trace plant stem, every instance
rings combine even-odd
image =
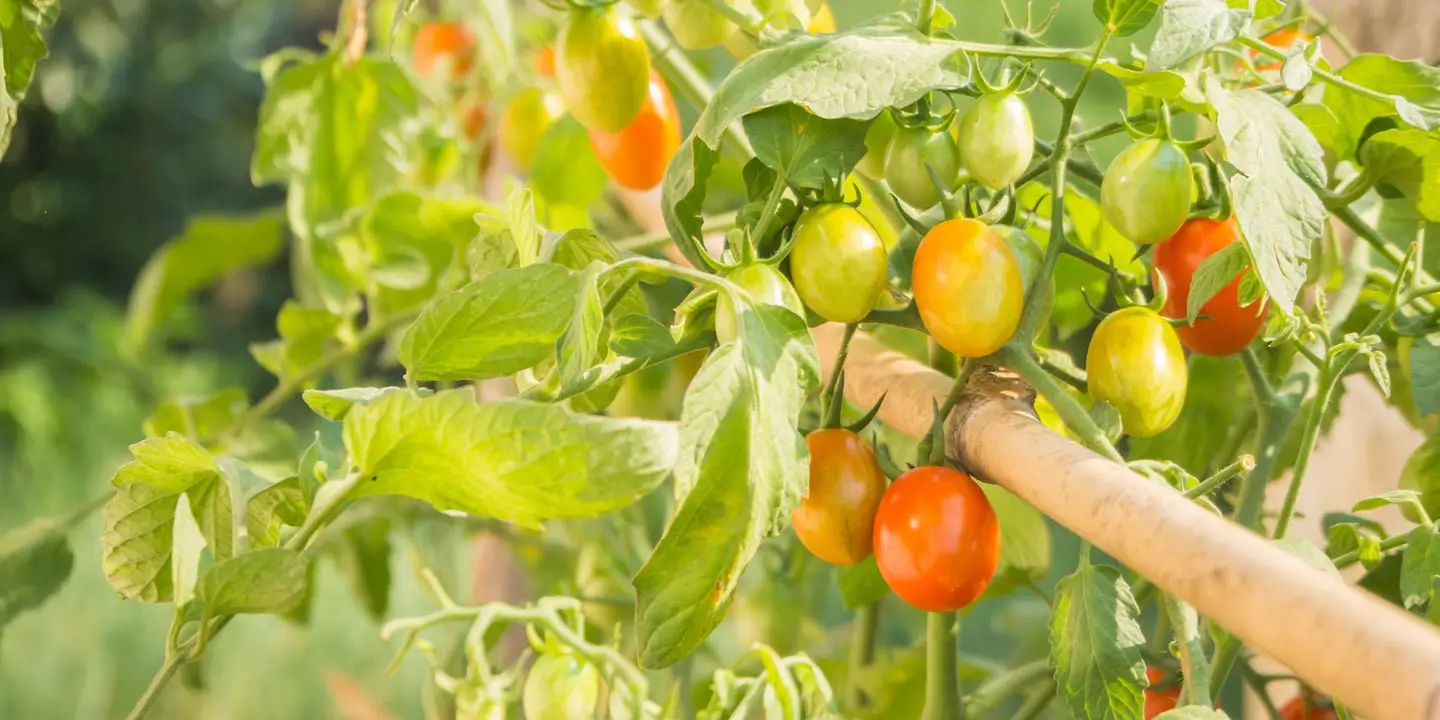
[[[1205,496],[1233,478],[1254,469],[1255,463],[1253,456],[1247,455],[1218,471],[1213,475],[1183,493],[1185,497],[1193,499]]]
[[[1013,720],[1033,720],[1041,715],[1056,694],[1057,686],[1053,678],[1047,678],[1043,687],[1037,692],[1031,695],[1011,719]]]
[[[611,244],[620,252],[639,252],[658,245],[662,245],[669,242],[671,238],[667,232],[643,233],[620,239]],[[702,231],[706,234],[724,233],[736,227],[736,213],[727,213],[722,215],[703,217],[702,222]]]
[[[787,185],[785,175],[781,172],[777,177],[764,206],[760,217],[749,236],[745,240],[742,260],[743,264],[755,261],[754,253],[755,245],[763,240],[769,230]]]
[[[858,674],[873,662],[878,631],[882,599],[859,609],[853,624],[847,674],[847,709],[866,708],[869,704],[869,699],[857,679]]]
[[[933,22],[933,18],[936,4],[935,0],[920,0],[916,17],[918,31],[923,35],[930,35]]]
[[[179,670],[184,663],[183,653],[176,653],[166,658],[162,666],[152,679],[148,687],[127,716],[127,720],[139,720],[147,715],[159,698],[162,690]]]
[[[1382,554],[1386,552],[1407,547],[1410,535],[1408,534],[1393,536],[1380,541],[1380,550]],[[1342,554],[1332,560],[1338,569],[1342,569],[1359,561],[1359,549]]]
[[[1307,413],[1305,424],[1289,485],[1272,536],[1277,539],[1284,537],[1288,529],[1309,462],[1316,444],[1325,413],[1339,379],[1333,377],[1329,366],[1322,367],[1319,393]]]
[[[757,17],[751,12],[746,12],[722,0],[700,0],[703,4],[716,14],[735,24],[743,32],[755,39],[759,38],[763,20]]]
[[[824,407],[822,414],[829,418],[832,410],[836,407],[835,403],[843,403],[843,398],[837,398],[836,393],[848,354],[851,342],[859,324],[847,323],[844,328],[841,344],[837,352],[835,365],[821,395],[822,403]],[[839,415],[837,410],[834,417],[838,420]]]
[[[1124,460],[1114,448],[1086,410],[1030,355],[1027,349],[1012,345],[1008,345],[994,355],[1000,364],[1016,372],[1050,403],[1066,426],[1079,437],[1087,447],[1113,461],[1123,464]]]
[[[651,52],[652,61],[665,79],[698,110],[704,112],[714,95],[714,90],[706,78],[669,36],[652,21],[643,20],[636,23]],[[754,156],[753,148],[739,123],[733,123],[723,131],[733,147],[732,154],[743,162]]]
[[[1197,616],[1195,610],[1168,593],[1161,594],[1165,613],[1169,618],[1176,642],[1179,648],[1184,682],[1183,696],[1187,704],[1210,706],[1210,668],[1205,654]]]
[[[928,613],[926,628],[926,693],[922,720],[956,720],[964,717],[958,684],[958,633],[956,612]]]
[[[334,489],[326,488],[332,483],[326,483],[317,495],[314,506],[309,513],[299,531],[288,539],[284,547],[302,552],[317,532],[334,519],[348,499],[368,476],[358,473],[351,473],[342,479],[334,482]]]

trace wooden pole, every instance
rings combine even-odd
[[[979,478],[1001,485],[1256,648],[1290,666],[1306,682],[1372,720],[1440,720],[1440,633],[1415,617],[1301,561],[1264,538],[1212,514],[1168,487],[1146,479],[1052,432],[1035,420],[1028,388],[1002,373],[980,372],[947,422],[947,453]],[[857,332],[846,363],[846,397],[857,406],[870,407],[884,394],[888,396],[878,416],[883,422],[915,438],[929,429],[933,404],[948,394],[951,379]],[[813,331],[825,375],[831,372],[843,328],[828,324]]]

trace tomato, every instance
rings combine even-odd
[[[1101,189],[1101,204],[1106,218],[1119,233],[1137,244],[1154,244],[1174,234],[1186,220],[1192,200],[1193,181],[1188,160],[1184,152],[1172,142],[1151,138],[1134,143],[1119,154],[1106,172]]]
[[[836,19],[828,2],[821,1],[814,11],[806,29],[809,34],[816,35],[833,33],[837,31]]]
[[[1295,27],[1281,29],[1271,33],[1263,38],[1263,42],[1287,54],[1297,45],[1309,42],[1312,38],[1306,33]],[[1267,59],[1267,61],[1256,65],[1256,69],[1262,71],[1278,71],[1283,66],[1281,61]],[[1260,56],[1258,52],[1252,50],[1248,52],[1253,59]]]
[[[1003,238],[1015,259],[1021,274],[1024,295],[1028,297],[1031,288],[1037,279],[1043,264],[1045,252],[1038,242],[1028,233],[1020,229],[1002,225],[998,225],[990,228]],[[1053,276],[1047,284],[1038,306],[1039,319],[1032,332],[1036,333],[1047,324],[1053,309],[1056,285]]]
[[[632,20],[607,6],[571,10],[557,42],[556,74],[561,94],[567,108],[581,124],[590,129],[612,132],[623,130],[639,113],[647,98],[650,73],[650,61],[648,51]]]
[[[931,166],[942,182],[951,187],[958,177],[960,166],[959,150],[954,138],[944,130],[934,131],[924,128],[899,128],[889,144],[886,154],[884,174],[891,191],[909,206],[919,210],[925,210],[937,204],[941,197],[925,166]]]
[[[1322,698],[1308,691],[1304,691],[1299,695],[1293,698],[1278,710],[1281,720],[1336,720],[1338,716],[1333,705],[1328,699]]]
[[[791,522],[801,543],[816,556],[829,563],[848,566],[861,562],[872,553],[874,515],[886,488],[886,478],[876,462],[871,448],[857,433],[840,428],[814,430],[805,438],[810,454],[809,488],[800,505],[792,512]]]
[[[911,606],[930,612],[949,612],[970,604],[984,592],[996,569],[1000,548],[1000,527],[983,490],[966,474],[946,467],[922,466],[902,474],[886,491],[876,511],[873,542],[877,565],[888,586]]]
[[[457,80],[469,72],[473,64],[475,43],[472,36],[464,26],[455,22],[432,22],[421,25],[417,30],[412,45],[412,63],[418,74],[428,79],[437,79],[437,74],[448,70],[447,80]]]
[[[535,153],[547,129],[564,114],[562,100],[555,94],[536,87],[527,87],[517,93],[503,111],[497,129],[497,140],[501,149],[514,167],[523,172],[528,172]]]
[[[884,179],[886,155],[891,141],[899,128],[889,110],[882,110],[872,122],[865,137],[866,153],[857,164],[856,170],[874,179]]]
[[[1143,716],[1144,720],[1152,720],[1157,716],[1176,707],[1179,701],[1181,687],[1178,682],[1171,682],[1167,684],[1166,672],[1159,667],[1149,666],[1145,669],[1148,686],[1144,692],[1144,701]],[[1166,687],[1157,687],[1165,683]]]
[[[595,667],[571,655],[543,654],[535,661],[528,672],[523,689],[522,705],[526,720],[569,720],[594,717],[599,695],[600,677]]]
[[[1112,313],[1101,322],[1092,336],[1087,353],[1088,390],[1093,400],[1109,402],[1118,410],[1126,433],[1138,437],[1153,436],[1168,428],[1179,414],[1185,399],[1188,373],[1184,355],[1175,332],[1168,321],[1148,308],[1133,306]]]
[[[488,112],[483,102],[476,101],[467,105],[462,115],[462,129],[465,139],[475,141],[481,134],[488,120]]]
[[[727,275],[727,279],[748,293],[754,302],[785,307],[804,318],[804,309],[794,289],[782,274],[768,265],[757,263],[735,269]],[[722,345],[731,342],[737,338],[738,309],[723,290],[717,300],[715,322],[717,337]]]
[[[888,258],[885,245],[874,228],[858,210],[842,203],[828,203],[809,208],[797,221],[794,232],[794,242],[790,257],[790,268],[796,290],[806,306],[825,319],[833,322],[854,323],[866,316],[874,306],[885,286],[888,275]]]
[[[912,287],[916,304],[926,329],[943,347],[963,358],[983,357],[996,351],[1008,341],[1017,329],[1023,307],[1023,281],[1017,261],[1003,239],[983,223],[972,219],[954,219],[937,224],[922,240],[916,252],[912,269]]]
[[[984,94],[969,107],[958,124],[959,146],[963,166],[971,176],[993,190],[1001,189],[1016,180],[1029,166],[1034,152],[1034,131],[1028,108],[1022,98],[1011,92]]]
[[[544,78],[553,78],[555,75],[555,69],[556,57],[554,47],[546,45],[536,51],[533,62],[535,71],[538,76]]]
[[[703,0],[673,0],[664,7],[663,15],[666,26],[682,48],[693,50],[705,49],[720,44],[731,34],[736,31],[736,26],[724,17],[708,7]]]
[[[635,119],[617,134],[592,129],[588,132],[591,145],[601,165],[615,182],[623,187],[636,190],[645,190],[660,184],[668,164],[680,144],[680,122],[678,110],[664,82],[658,74],[652,71],[645,102]]]
[[[1183,318],[1187,316],[1188,299],[1194,273],[1204,259],[1239,240],[1238,226],[1233,219],[1222,222],[1204,218],[1196,218],[1186,222],[1175,235],[1155,247],[1153,259],[1156,274],[1164,279],[1168,295],[1161,313],[1170,318]],[[1192,325],[1181,325],[1176,330],[1182,344],[1194,352],[1216,357],[1230,355],[1241,351],[1257,337],[1264,323],[1265,300],[1242,308],[1238,303],[1239,274],[1235,279],[1201,307],[1201,314],[1206,317],[1199,319]]]

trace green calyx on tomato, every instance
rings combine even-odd
[[[965,473],[945,467],[921,466],[902,474],[886,491],[875,513],[873,545],[877,566],[889,587],[908,604],[929,612],[950,612],[975,602],[989,585],[998,563],[1001,537],[999,523],[983,490]]]
[[[722,43],[737,30],[736,26],[723,16],[713,10],[702,0],[670,0],[663,9],[663,15],[666,26],[680,46],[688,50],[699,50],[709,48]]]
[[[885,153],[884,176],[891,191],[906,204],[918,210],[924,210],[934,206],[941,201],[941,190],[937,187],[927,167],[933,170],[948,192],[958,179],[960,168],[960,152],[954,138],[946,130],[921,127],[903,127],[897,129]]]
[[[1151,437],[1167,429],[1179,415],[1184,403],[1188,379],[1188,372],[1182,348],[1171,323],[1149,308],[1133,305],[1110,314],[1096,327],[1085,358],[1089,392],[1093,400],[1109,402],[1119,412],[1125,433],[1137,437]]]
[[[647,48],[632,20],[608,6],[573,9],[561,30],[557,45],[556,74],[561,94],[569,111],[585,128],[616,133],[623,129],[637,116],[645,102],[651,67]]]
[[[1233,218],[1222,222],[1206,218],[1189,219],[1172,237],[1155,246],[1153,257],[1154,273],[1163,280],[1167,292],[1162,312],[1167,318],[1182,319],[1186,317],[1192,282],[1196,271],[1206,258],[1239,241],[1238,225]],[[1234,354],[1244,349],[1259,335],[1265,320],[1265,299],[1244,307],[1239,304],[1239,286],[1243,271],[1201,307],[1199,318],[1192,324],[1182,324],[1176,328],[1179,339],[1186,348],[1205,355],[1219,357]]]
[[[681,140],[679,112],[667,87],[658,73],[652,70],[645,102],[637,116],[618,134],[589,129],[588,134],[592,149],[608,176],[621,186],[633,190],[645,190],[658,186],[663,179],[666,167],[678,148]]]
[[[992,190],[1004,188],[1020,177],[1030,164],[1034,150],[1034,129],[1028,107],[1020,96],[1013,92],[997,92],[983,95],[974,102],[961,117],[958,126],[959,149],[963,166],[971,176]]]
[[[871,554],[873,545],[873,527],[876,510],[885,492],[887,481],[876,461],[871,447],[856,432],[841,428],[826,428],[811,432],[805,439],[810,454],[809,485],[806,495],[792,513],[791,522],[800,541],[811,553],[831,564],[846,566],[861,562]]]
[[[595,716],[599,695],[600,675],[594,666],[570,654],[555,654],[545,653],[535,661],[528,672],[523,689],[522,706],[526,720],[568,720]]]
[[[502,151],[513,166],[522,172],[528,172],[535,153],[547,129],[564,114],[563,103],[557,94],[534,87],[527,87],[516,93],[502,113],[497,130],[497,140]]]
[[[804,308],[795,290],[781,273],[769,265],[762,263],[755,263],[742,266],[728,273],[726,279],[747,293],[751,302],[785,307],[803,318]],[[715,323],[717,338],[722,345],[732,342],[738,337],[738,329],[741,324],[740,309],[727,292],[722,290],[717,300]]]
[[[874,228],[857,209],[843,203],[827,203],[807,209],[796,222],[790,260],[790,269],[795,288],[804,304],[828,321],[846,323],[858,322],[871,311],[885,286],[888,275],[888,258],[884,243]]]
[[[1134,143],[1119,154],[1106,172],[1101,189],[1101,204],[1105,217],[1120,234],[1135,243],[1145,245],[1156,243],[1173,235],[1185,221],[1189,213],[1194,192],[1194,183],[1189,162],[1184,151],[1175,142],[1154,138],[1147,138]]]
[[[914,258],[911,282],[916,305],[925,327],[941,346],[963,358],[983,357],[1000,349],[1014,334],[1020,322],[1024,299],[1024,284],[1019,265],[1004,239],[989,227],[975,220],[962,218],[942,222],[930,230],[921,241]]]
[[[1034,237],[1022,229],[1006,225],[995,225],[990,228],[1003,238],[1015,259],[1021,274],[1024,297],[1028,298],[1032,287],[1039,276],[1043,264],[1045,251]],[[1043,291],[1037,307],[1038,319],[1034,326],[1035,333],[1047,325],[1053,308],[1056,290],[1055,280],[1051,276]]]

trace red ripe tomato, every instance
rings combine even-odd
[[[1275,31],[1263,38],[1263,42],[1287,54],[1295,45],[1309,41],[1311,37],[1296,27],[1291,27]],[[1279,61],[1270,60],[1256,66],[1257,70],[1264,71],[1278,71],[1283,64]],[[1251,49],[1250,54],[1252,58],[1258,58],[1260,54]]]
[[[810,453],[809,488],[801,503],[792,513],[791,522],[801,543],[821,560],[837,565],[855,565],[870,555],[873,547],[873,528],[876,509],[886,489],[886,478],[876,462],[870,446],[855,432],[840,427],[812,431],[805,439]]]
[[[939,223],[926,234],[917,249],[912,268],[912,288],[917,308],[926,329],[946,349],[963,358],[983,357],[996,351],[1010,339],[1018,327],[1023,307],[1023,280],[1017,261],[1003,238],[983,223],[972,219],[954,219]]]
[[[415,70],[423,77],[436,80],[436,74],[444,69],[448,69],[450,77],[442,79],[456,80],[468,73],[473,63],[474,40],[467,29],[458,22],[432,22],[419,26],[412,45],[412,60]]]
[[[663,179],[666,167],[680,144],[680,119],[675,103],[662,78],[652,70],[646,97],[638,115],[623,129],[615,133],[592,129],[588,131],[592,148],[607,174],[620,186],[635,190],[645,190],[655,187]]]
[[[875,514],[873,546],[877,565],[888,586],[911,606],[930,612],[952,612],[973,602],[985,591],[996,569],[1000,548],[1000,530],[997,518],[981,487],[966,474],[946,467],[922,466],[902,474],[886,491]]]
[[[1181,690],[1181,686],[1175,682],[1167,682],[1166,673],[1161,667],[1147,666],[1146,675],[1148,686],[1144,692],[1144,703],[1143,716],[1144,720],[1151,720],[1162,713],[1175,708],[1178,703]]]
[[[1170,238],[1156,246],[1153,259],[1156,274],[1163,277],[1168,295],[1161,313],[1170,318],[1185,318],[1193,276],[1200,264],[1208,257],[1240,239],[1237,225],[1233,218],[1223,222],[1205,218],[1197,218],[1188,221]],[[1194,324],[1176,326],[1176,332],[1181,342],[1192,351],[1215,357],[1231,355],[1246,348],[1260,332],[1265,320],[1265,300],[1243,307],[1238,304],[1239,274],[1221,292],[1202,306],[1201,317]]]
[[[543,78],[553,78],[555,75],[555,49],[551,46],[542,46],[536,53],[533,61],[536,74]]]
[[[1304,691],[1299,695],[1293,698],[1278,710],[1281,720],[1337,720],[1337,714],[1332,703],[1328,700],[1308,691]]]

